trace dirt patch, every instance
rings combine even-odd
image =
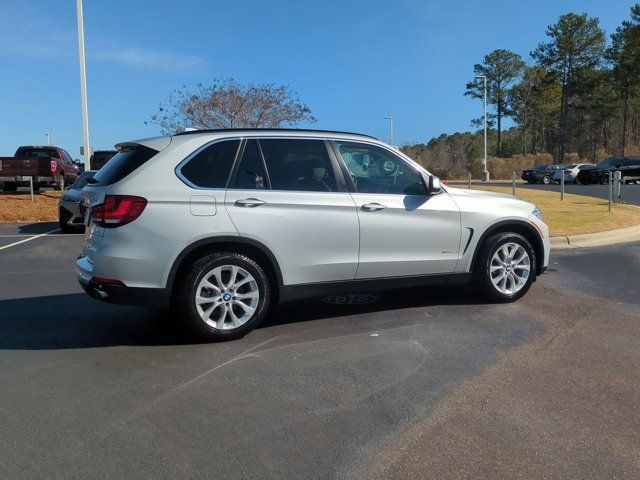
[[[63,193],[58,191],[47,191],[35,194],[33,203],[29,193],[0,193],[0,222],[23,222],[46,221],[58,221],[58,213],[57,208],[59,199]]]

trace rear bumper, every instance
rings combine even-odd
[[[23,184],[28,184],[28,180],[23,180],[26,178],[31,177],[34,183],[47,183],[49,182],[54,183],[57,179],[53,176],[40,176],[24,175],[26,176],[18,175],[8,176],[0,176],[0,182],[7,182]]]
[[[92,266],[86,257],[79,257],[76,263],[78,274],[78,282],[86,293],[93,298],[109,303],[124,305],[153,307],[162,309],[170,307],[171,294],[170,289],[130,287],[123,285],[117,285],[105,284],[94,281],[91,275]]]

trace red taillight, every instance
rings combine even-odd
[[[52,160],[50,162],[50,171],[53,173],[55,173],[57,168],[57,164],[56,161]]]
[[[113,228],[125,225],[133,221],[139,217],[145,209],[147,202],[145,198],[136,196],[120,195],[107,195],[103,204],[93,206],[91,209],[91,218],[97,225],[107,228]]]

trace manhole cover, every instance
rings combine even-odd
[[[374,303],[378,301],[380,298],[374,295],[362,294],[349,294],[345,295],[336,295],[323,298],[325,303],[339,305],[360,305]]]

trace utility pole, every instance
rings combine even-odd
[[[383,117],[387,120],[389,120],[390,132],[390,145],[393,146],[394,146],[394,137],[393,122],[393,118],[391,115]]]
[[[77,0],[78,43],[80,70],[81,103],[82,113],[82,122],[84,153],[84,163],[86,171],[91,169],[90,160],[91,153],[90,148],[89,134],[88,117],[87,92],[86,87],[86,72],[85,57],[84,36],[83,13],[82,0]]]
[[[481,75],[474,77],[477,79],[482,79],[484,84],[484,97],[483,101],[484,117],[484,150],[482,162],[482,180],[486,182],[489,180],[489,173],[487,169],[487,79],[486,75]]]

